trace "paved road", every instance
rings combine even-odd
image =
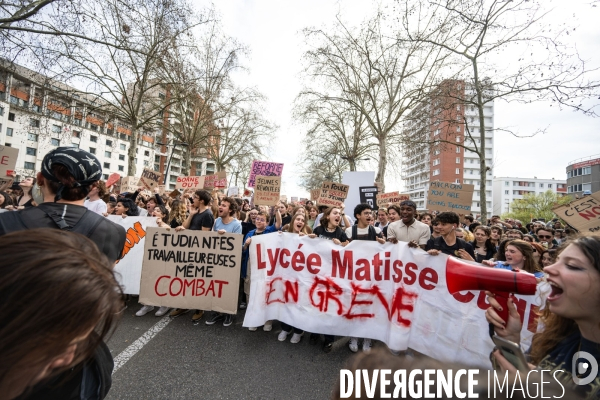
[[[321,350],[322,341],[317,345],[309,345],[307,336],[298,344],[287,342],[278,342],[277,336],[281,330],[278,322],[274,323],[272,332],[265,332],[260,328],[253,333],[242,327],[243,312],[240,312],[233,325],[225,327],[220,323],[210,326],[205,324],[205,316],[197,326],[191,322],[191,313],[185,314],[172,320],[120,368],[113,374],[113,385],[107,399],[328,399],[341,369],[351,354],[347,346],[348,338],[340,338],[334,345],[333,351],[327,355]],[[153,311],[142,318],[133,315],[141,306],[134,300],[129,302],[120,325],[108,343],[114,358],[120,354],[162,319],[154,316]]]

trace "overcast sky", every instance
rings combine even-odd
[[[320,27],[333,24],[336,14],[340,13],[346,22],[357,24],[375,9],[376,3],[369,0],[311,0],[295,1],[261,0],[221,0],[215,6],[222,18],[225,33],[248,45],[251,51],[251,58],[245,61],[250,70],[249,74],[238,78],[239,84],[256,86],[268,99],[266,116],[280,127],[272,143],[271,161],[284,162],[282,194],[303,196],[307,193],[297,185],[298,169],[296,165],[300,152],[301,128],[291,118],[292,103],[301,88],[300,75],[301,59],[304,47],[301,29],[311,26]],[[543,103],[533,105],[509,104],[496,102],[495,127],[510,127],[525,135],[546,127],[546,133],[530,138],[516,138],[508,134],[496,133],[494,145],[494,175],[527,178],[545,178],[566,179],[565,167],[570,161],[600,153],[600,119],[587,117],[567,110],[562,112]],[[568,18],[576,22],[577,29],[573,39],[581,55],[593,65],[600,65],[600,7],[592,7],[589,0],[562,0],[553,2],[555,8],[547,21],[558,24]],[[386,191],[401,189],[401,180],[390,176],[386,180]],[[358,170],[375,170],[375,165],[362,164]]]

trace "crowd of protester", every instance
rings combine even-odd
[[[239,309],[247,308],[250,298],[251,270],[249,248],[254,236],[284,232],[317,240],[329,240],[340,247],[356,240],[376,241],[381,244],[405,242],[409,247],[423,250],[432,256],[444,254],[488,267],[523,271],[551,284],[552,293],[541,317],[544,328],[534,338],[529,356],[535,365],[558,366],[568,362],[567,357],[579,348],[600,357],[600,236],[581,236],[557,219],[550,221],[536,219],[526,222],[493,216],[485,222],[473,215],[459,215],[453,212],[419,212],[415,203],[407,200],[374,210],[370,204],[359,204],[353,210],[315,205],[311,200],[296,204],[281,201],[274,207],[252,206],[249,200],[221,195],[219,191],[195,190],[171,196],[155,191],[151,194],[141,188],[129,193],[113,194],[99,178],[101,174],[100,164],[94,156],[79,149],[59,148],[47,155],[37,176],[26,178],[0,195],[0,254],[13,254],[1,266],[4,279],[0,285],[0,297],[5,303],[16,296],[29,299],[27,294],[12,290],[9,281],[26,272],[26,268],[38,268],[46,278],[36,281],[40,295],[27,306],[37,315],[49,314],[45,340],[38,339],[41,331],[24,332],[26,325],[13,307],[4,307],[0,314],[0,358],[7,361],[0,368],[0,390],[13,399],[27,392],[33,399],[38,392],[43,399],[50,382],[74,382],[67,390],[81,391],[81,383],[91,359],[106,370],[113,362],[102,340],[114,325],[116,310],[124,306],[115,296],[120,292],[111,270],[125,242],[124,229],[103,217],[114,215],[123,218],[142,216],[154,217],[160,228],[173,231],[197,230],[244,235],[240,270]],[[515,306],[509,301],[509,321],[503,321],[494,310],[499,307],[490,293],[486,318],[499,335],[519,344],[521,321]],[[153,315],[177,317],[192,311],[191,320],[196,323],[232,325],[235,315],[221,313],[159,307]],[[277,339],[284,342],[291,334],[291,343],[300,343],[306,332],[282,322]],[[352,352],[370,352],[372,339],[352,337],[347,345]],[[71,315],[62,315],[77,302],[88,317],[82,324],[72,327]],[[86,267],[79,272],[87,284],[69,284],[80,275],[65,278],[72,264],[56,262],[61,258]],[[110,375],[100,372],[93,383],[105,393],[110,387]],[[64,306],[43,299],[58,288],[65,291]],[[321,348],[327,353],[332,350],[335,336],[325,334]],[[153,311],[154,306],[142,305],[134,315],[142,317]],[[496,351],[494,356],[503,368],[511,369],[510,364]],[[319,332],[310,332],[309,343],[315,344],[321,341]],[[31,256],[26,250],[37,245],[41,255]],[[15,366],[31,372],[15,378]],[[266,332],[273,330],[273,321],[267,321],[262,328]],[[84,300],[67,304],[69,299],[82,294]],[[46,234],[47,229],[59,230],[60,235]],[[31,230],[27,236],[18,233],[23,230]],[[24,349],[13,353],[15,346]],[[49,343],[56,340],[54,349]]]

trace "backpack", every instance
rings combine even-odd
[[[79,233],[89,238],[90,238],[98,226],[105,218],[91,211],[87,210],[75,225],[74,227],[70,227],[56,212],[48,212],[41,204],[36,208],[45,213],[48,217],[54,221],[58,229],[65,230],[72,232]],[[5,233],[9,233],[37,228],[34,226],[27,226],[24,221],[21,215],[21,212],[9,212],[3,214],[2,218],[0,218],[0,226]]]
[[[368,227],[368,236],[367,240],[370,241],[375,241],[377,237],[377,235],[374,227],[370,225]],[[353,225],[352,228],[352,235],[351,239],[353,240],[357,240],[358,232],[358,225]]]

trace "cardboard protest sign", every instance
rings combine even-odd
[[[204,188],[205,176],[178,176],[176,182],[175,189],[200,189]]]
[[[345,185],[340,183],[330,182],[323,182],[320,192],[319,196],[316,200],[318,205],[324,205],[337,207],[341,207],[348,195],[349,185]]]
[[[377,207],[385,207],[387,208],[390,204],[394,204],[399,205],[402,201],[411,199],[409,194],[401,194],[397,191],[393,192],[377,194],[376,199],[377,203]]]
[[[275,176],[263,176],[257,175],[255,179],[254,205],[276,206],[280,199],[281,177]]]
[[[147,228],[152,227],[157,227],[156,218],[152,217],[132,217],[122,218],[121,216],[111,215],[106,218],[115,223],[122,226],[126,229],[126,240],[121,259],[117,261],[115,268],[116,276],[118,281],[126,294],[134,294],[136,295],[140,293],[140,281],[142,269],[142,261]]]
[[[13,147],[0,145],[0,177],[11,176],[16,167],[19,150]]]
[[[212,310],[232,314],[236,314],[238,296],[243,235],[226,233],[222,235],[215,232],[186,230],[181,232],[176,232],[158,228],[149,228],[147,234],[147,240],[145,244],[141,280],[140,303],[147,305],[176,307],[186,309]]]
[[[243,323],[244,327],[262,326],[267,320],[279,320],[302,330],[333,335],[368,338],[381,340],[394,350],[413,349],[443,362],[454,362],[480,366],[489,369],[489,355],[494,345],[489,337],[485,311],[488,307],[485,292],[469,287],[454,294],[449,293],[449,282],[461,282],[459,288],[466,288],[464,274],[478,276],[482,274],[510,272],[468,264],[442,254],[434,257],[419,249],[410,249],[406,242],[380,244],[369,241],[353,241],[344,248],[328,240],[319,240],[287,233],[277,235],[261,235],[252,239],[249,262],[251,277],[250,299]],[[537,312],[549,292],[549,284],[540,282],[535,295],[516,295],[513,300],[523,320],[521,335],[522,344],[526,349],[537,326]],[[529,280],[535,282],[535,278],[531,275]]]
[[[600,232],[600,191],[571,202],[568,204],[551,209],[557,216],[582,233],[587,232]]]
[[[140,178],[138,185],[144,187],[149,190],[154,190],[155,187],[158,187],[160,179],[161,173],[148,169],[144,169]]]
[[[298,202],[298,197],[296,196],[292,196],[291,198],[291,202],[294,203]]]
[[[321,189],[313,189],[315,190],[310,190],[310,198],[312,201],[316,201],[319,197],[321,192]]]
[[[226,171],[220,171],[215,174],[204,176],[204,189],[209,190],[220,187],[227,187],[226,178]]]
[[[239,188],[237,187],[229,187],[227,191],[227,196],[232,196],[234,197],[239,195]]]
[[[0,191],[4,191],[11,187],[13,185],[14,179],[15,178],[5,177],[7,178],[1,177],[0,178]]]
[[[253,188],[255,183],[255,177],[259,175],[262,176],[281,176],[284,164],[265,161],[254,160],[252,164],[247,186]]]
[[[159,190],[159,194],[161,195],[165,194],[166,188],[166,186],[164,185],[160,185],[158,186]]]
[[[453,211],[460,214],[466,211],[471,211],[472,201],[474,190],[474,185],[466,184],[459,184],[447,182],[434,181],[430,182],[426,206],[428,210],[445,211]]]
[[[175,198],[182,193],[180,192],[176,189],[174,189],[169,195],[170,197]]]
[[[369,186],[365,187],[359,187],[359,191],[360,201],[361,204],[369,204],[374,210],[378,210],[378,208],[376,200],[376,196],[378,192],[378,188],[375,186]]]
[[[138,183],[138,179],[134,177],[129,176],[127,177],[123,177],[121,180],[121,193],[130,193],[135,192],[138,188],[139,187]]]

